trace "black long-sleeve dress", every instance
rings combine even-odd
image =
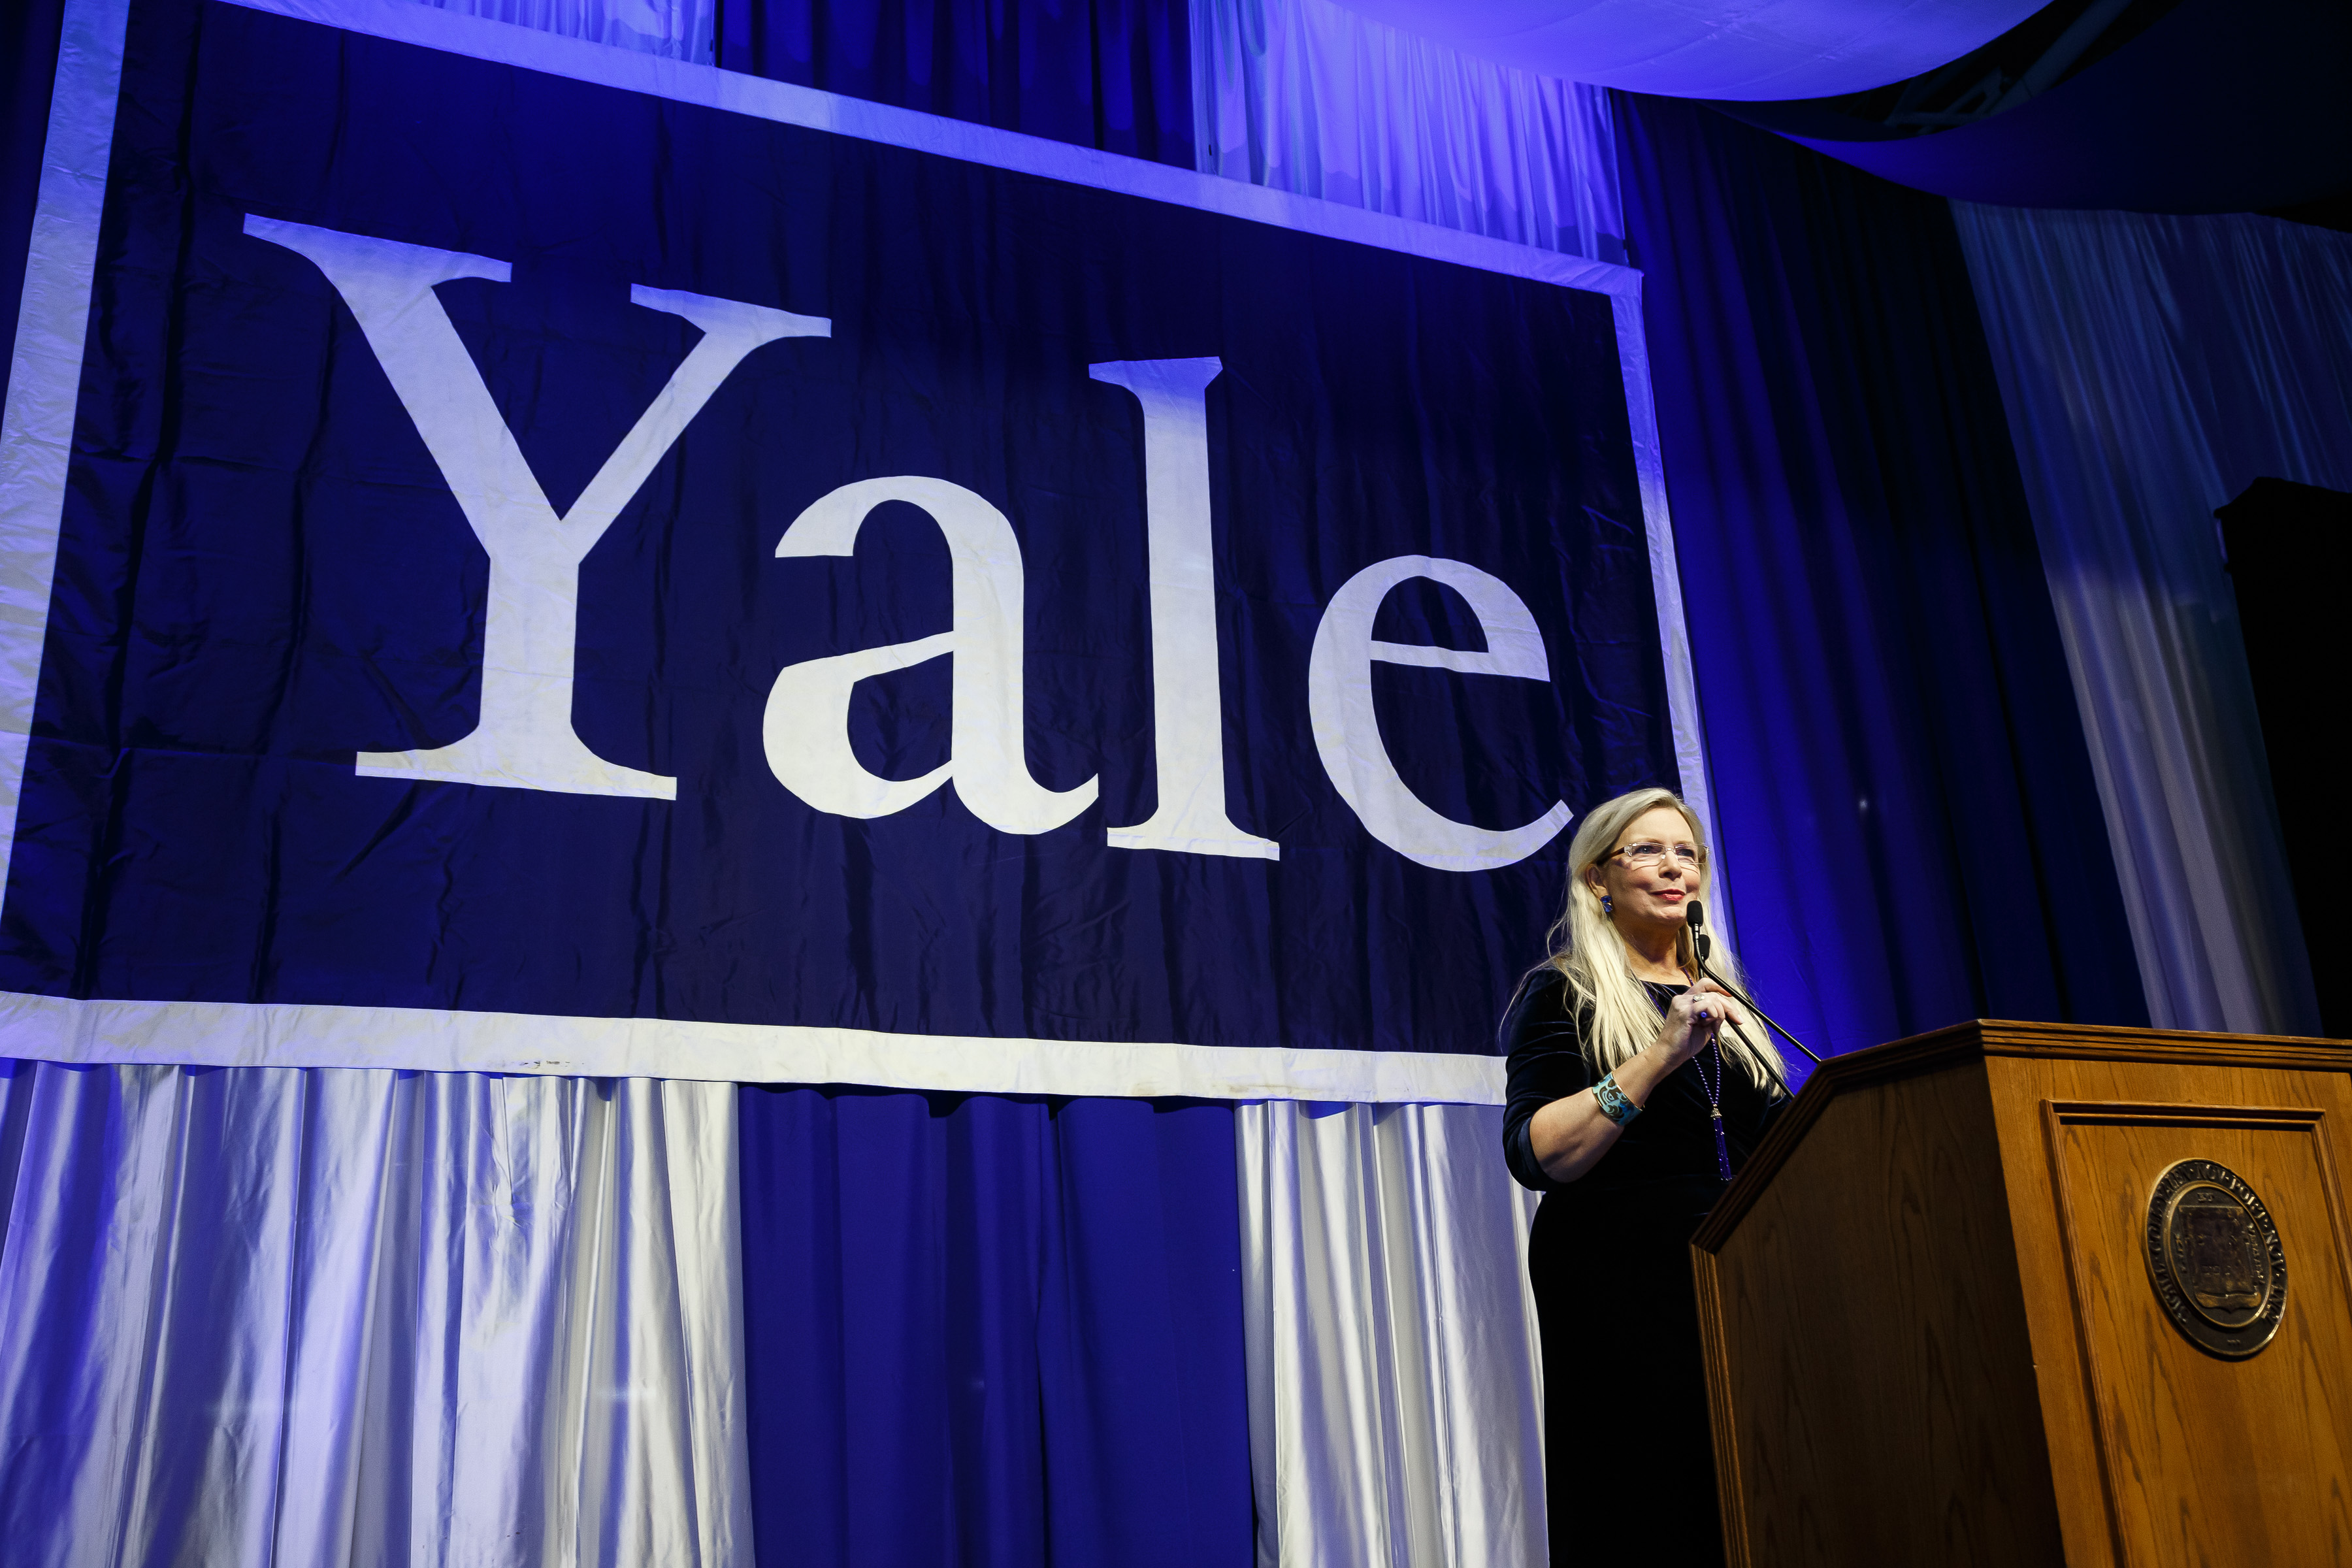
[[[1577,1181],[1558,1184],[1544,1174],[1532,1154],[1528,1121],[1545,1103],[1587,1089],[1602,1077],[1584,1047],[1591,1016],[1571,1016],[1564,976],[1548,968],[1529,981],[1504,1021],[1509,1053],[1504,1147],[1514,1177],[1545,1194],[1530,1235],[1529,1258],[1543,1350],[1549,1542],[1553,1568],[1621,1563],[1718,1564],[1723,1559],[1706,1396],[1688,1241],[1723,1189],[1706,1089],[1715,1063],[1707,1051],[1662,1081],[1608,1152]],[[1733,1170],[1743,1167],[1780,1107],[1734,1064],[1725,1063],[1720,1097]],[[1653,984],[1646,988],[1662,1009],[1683,987]]]

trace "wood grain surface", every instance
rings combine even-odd
[[[2208,1064],[2009,1059],[1990,1063],[2030,1322],[2038,1352],[2044,1421],[2071,1561],[2157,1568],[2176,1563],[2312,1568],[2352,1560],[2352,1272],[2348,1272],[2338,1142],[2352,1116],[2352,1080],[2343,1073]],[[2270,1346],[2246,1361],[2227,1361],[2198,1348],[2164,1316],[2146,1265],[2141,1231],[2152,1189],[2165,1168],[2188,1157],[2218,1160],[2252,1185],[2279,1228],[2290,1275],[2286,1316]]]
[[[1695,1247],[1729,1556],[1738,1564],[2042,1563],[2352,1566],[2352,1239],[2340,1182],[2352,1112],[2352,1049],[2339,1043],[1986,1022],[1837,1059],[1819,1073],[1699,1233]],[[2272,1345],[2246,1361],[2228,1362],[2193,1345],[2162,1313],[2139,1248],[2145,1207],[2158,1173],[2183,1157],[2219,1160],[2252,1185],[2278,1225],[2290,1268],[2287,1314]]]
[[[1718,1425],[1717,1445],[1732,1562],[1743,1564],[2055,1564],[2063,1561],[1984,1066],[1979,1059],[1852,1088],[1832,1100],[1717,1251],[1695,1253]]]

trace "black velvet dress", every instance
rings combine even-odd
[[[1688,1240],[1723,1189],[1702,1068],[1714,1077],[1711,1049],[1664,1079],[1604,1156],[1574,1183],[1546,1178],[1532,1155],[1528,1123],[1543,1104],[1586,1089],[1600,1079],[1580,1037],[1591,1020],[1569,1016],[1565,978],[1549,968],[1531,980],[1504,1021],[1509,1057],[1504,1148],[1514,1177],[1545,1194],[1530,1236],[1529,1258],[1543,1350],[1549,1526],[1552,1568],[1622,1564],[1720,1564],[1723,1552]],[[1780,1106],[1727,1063],[1720,1096],[1732,1168],[1741,1170]],[[1652,999],[1663,1006],[1684,988],[1651,984]]]

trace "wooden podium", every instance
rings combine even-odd
[[[1735,1567],[2090,1564],[2304,1568],[2352,1562],[2352,1260],[2341,1172],[2352,1158],[2352,1047],[2338,1042],[1982,1021],[1833,1059],[1815,1074],[1693,1243],[1728,1559]]]

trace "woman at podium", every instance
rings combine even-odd
[[[1709,1422],[1688,1242],[1722,1189],[1761,1137],[1780,1100],[1781,1065],[1769,1039],[1726,988],[1699,973],[1688,910],[1707,890],[1707,849],[1696,817],[1673,792],[1654,787],[1617,797],[1587,814],[1571,844],[1565,912],[1549,933],[1549,953],[1522,984],[1502,1024],[1509,1056],[1504,1150],[1513,1176],[1544,1194],[1528,1244],[1543,1351],[1549,1543],[1554,1568],[1621,1563],[1706,1563],[1722,1561]],[[1742,984],[1732,953],[1716,942],[1706,962],[1717,974]]]

